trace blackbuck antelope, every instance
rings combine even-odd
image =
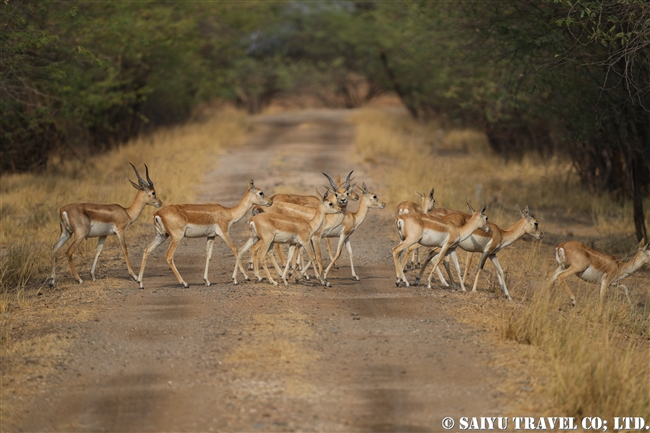
[[[275,194],[272,198],[274,205],[263,210],[259,209],[255,214],[259,212],[291,214],[295,212],[299,212],[299,216],[310,218],[312,210],[301,208],[305,207],[313,209],[320,204],[322,195],[316,190],[317,196],[300,195],[290,194]],[[329,192],[336,196],[338,205],[345,211],[349,200],[359,200],[359,196],[354,190],[356,183],[350,186],[353,171],[351,171],[343,183],[339,174],[334,181],[327,173],[322,173],[328,180],[330,184]],[[259,277],[256,267],[257,247],[251,249],[251,255],[248,266],[249,270],[255,270],[255,275]],[[275,244],[275,250],[280,260],[283,261],[283,256],[279,244]],[[335,223],[339,218],[330,218],[325,225],[326,228]],[[332,252],[328,240],[326,239],[330,257],[332,257]],[[320,248],[318,248],[317,256],[320,261]],[[285,206],[285,204],[291,204],[296,206]]]
[[[219,204],[188,204],[170,205],[156,212],[153,217],[156,233],[156,237],[144,252],[138,279],[141,288],[144,288],[143,277],[146,262],[149,254],[169,237],[171,241],[165,256],[168,263],[180,283],[186,288],[190,286],[183,280],[174,263],[174,254],[182,238],[207,238],[206,253],[206,262],[204,274],[204,281],[207,286],[211,285],[208,276],[209,263],[211,258],[213,245],[216,236],[220,236],[232,250],[236,258],[239,252],[230,237],[229,231],[233,224],[240,220],[251,210],[254,205],[269,206],[273,203],[261,190],[255,187],[254,180],[249,180],[248,189],[238,204],[233,207],[226,207]]]
[[[99,237],[95,256],[91,270],[92,278],[95,282],[95,271],[99,255],[101,254],[106,237],[110,235],[116,235],[124,254],[129,274],[136,280],[138,279],[132,269],[128,255],[124,232],[127,227],[137,220],[146,205],[159,207],[163,204],[156,196],[154,185],[149,177],[148,168],[145,164],[146,174],[146,181],[140,176],[136,168],[131,164],[138,179],[137,184],[129,180],[137,192],[131,206],[125,208],[117,204],[105,204],[75,203],[64,206],[59,210],[59,219],[61,234],[52,251],[52,273],[48,283],[51,287],[55,285],[56,255],[57,251],[72,237],[73,241],[66,253],[70,267],[74,277],[79,283],[83,283],[77,272],[73,263],[73,254],[76,247],[85,239],[91,237]]]
[[[318,206],[321,200],[317,195],[305,195],[282,193],[272,195],[271,198],[274,203],[280,202],[311,206]],[[340,175],[337,175],[335,182],[327,175],[323,173],[328,179],[331,185],[334,184],[337,190],[345,184],[341,180]],[[359,200],[359,196],[355,191],[351,191],[348,198],[353,201]],[[355,178],[350,178],[351,172],[346,181],[352,182]]]
[[[301,219],[309,220],[313,219],[317,212],[318,207],[314,207],[284,202],[274,202],[273,205],[264,211],[253,216],[264,214],[273,215],[282,215],[303,218]],[[259,273],[259,268],[258,263],[260,258],[259,255],[262,242],[257,242],[250,248],[251,252],[251,262],[249,266],[249,270],[254,270],[254,276],[260,281],[263,279]],[[273,246],[278,254],[278,257],[284,265],[283,257],[280,251],[280,246],[284,242],[275,242]],[[276,265],[275,259],[271,255],[273,264]],[[316,270],[316,265],[314,262],[314,267]]]
[[[324,173],[331,186],[324,186],[329,192],[336,195],[337,203],[340,208],[340,213],[327,216],[321,226],[313,235],[312,241],[315,251],[319,274],[323,272],[322,256],[320,246],[320,240],[324,238],[327,240],[329,233],[334,229],[338,227],[342,224],[347,212],[347,207],[349,203],[350,195],[358,196],[354,191],[357,183],[351,184],[351,176],[353,172],[351,171],[348,175],[345,182],[341,185],[334,182],[331,177]],[[328,249],[331,258],[332,252],[328,242]]]
[[[585,281],[596,284],[600,283],[600,297],[601,303],[604,298],[607,287],[611,285],[622,288],[629,302],[629,289],[619,282],[635,272],[645,264],[650,262],[650,251],[645,240],[641,240],[636,254],[629,261],[619,261],[614,257],[595,250],[577,241],[571,241],[559,244],[556,248],[556,257],[559,267],[549,281],[548,290],[554,285],[555,281],[559,280],[570,297],[571,304],[575,306],[575,297],[564,280],[574,274]]]
[[[417,212],[420,213],[427,213],[432,210],[435,206],[434,192],[434,188],[432,188],[428,195],[424,195],[416,191],[415,193],[420,199],[420,203],[416,203],[411,201],[403,201],[399,203],[396,207],[395,212],[395,218],[399,217],[400,215]]]
[[[489,232],[478,230],[474,231],[471,236],[459,242],[458,246],[469,253],[482,253],[472,291],[476,291],[480,274],[488,258],[494,264],[502,293],[507,299],[511,300],[507,287],[503,270],[496,256],[497,253],[527,234],[539,240],[543,238],[543,233],[540,229],[538,221],[530,213],[529,207],[527,205],[524,210],[517,208],[522,218],[510,227],[502,229],[495,224],[489,223]],[[465,224],[472,216],[459,212],[446,214],[445,220],[454,220],[457,225]],[[424,262],[425,265],[435,256],[436,252],[431,250]],[[423,273],[424,267],[413,284],[418,285]],[[464,278],[459,275],[462,289],[465,292]],[[431,274],[428,279],[431,280]]]
[[[472,212],[472,216],[466,224],[460,227],[450,222],[421,213],[403,214],[397,218],[398,233],[402,242],[392,249],[396,274],[396,285],[403,281],[407,287],[409,284],[404,274],[403,263],[400,263],[400,255],[404,250],[417,243],[426,247],[441,247],[440,254],[434,264],[433,271],[435,271],[443,258],[455,250],[460,242],[469,237],[478,228],[489,232],[488,217],[484,214],[486,207],[485,205],[480,212],[475,212],[468,203],[468,208]],[[460,275],[460,268],[455,254],[454,257],[455,265]]]
[[[386,203],[380,201],[375,193],[369,192],[365,183],[362,183],[361,192],[361,196],[358,208],[356,212],[347,212],[344,216],[343,222],[337,227],[331,230],[326,237],[338,237],[339,239],[336,252],[324,273],[325,281],[329,272],[335,264],[336,260],[340,257],[344,243],[347,248],[351,268],[352,278],[358,281],[359,279],[354,269],[353,256],[352,250],[350,242],[350,237],[365,219],[369,209],[385,209]]]
[[[396,206],[395,213],[395,218],[396,218],[403,214],[413,213],[416,212],[425,214],[434,209],[435,205],[434,192],[434,188],[432,188],[427,196],[417,191],[414,192],[420,199],[420,204],[410,201],[402,201]],[[419,248],[415,247],[411,252],[411,256],[410,267],[413,269],[420,267],[419,252]]]
[[[247,281],[248,277],[241,266],[241,256],[255,244],[260,243],[259,251],[261,260],[268,279],[272,284],[277,285],[276,281],[272,279],[266,263],[266,256],[273,244],[284,243],[294,246],[299,244],[307,253],[311,261],[315,264],[315,258],[312,246],[310,242],[314,233],[320,228],[327,215],[339,213],[341,210],[334,195],[330,197],[329,192],[326,192],[319,205],[315,210],[313,217],[308,219],[299,216],[274,213],[261,213],[252,217],[249,222],[250,238],[240,249],[232,276],[234,284],[237,284],[237,272],[239,268]],[[286,275],[291,257],[296,249],[292,247],[283,273],[274,260],[274,264],[285,285],[287,285]],[[326,285],[321,272],[317,272],[317,276],[322,285]],[[301,276],[306,272],[306,268],[302,270]]]

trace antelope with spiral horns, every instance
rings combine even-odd
[[[83,283],[76,270],[72,259],[75,248],[86,238],[95,237],[99,238],[93,264],[91,268],[91,277],[95,282],[95,271],[99,255],[101,254],[106,237],[110,235],[116,235],[124,255],[129,273],[137,282],[137,278],[131,266],[128,255],[124,232],[127,227],[137,220],[146,205],[161,207],[162,203],[157,196],[146,165],[146,181],[142,178],[133,164],[131,164],[138,179],[138,184],[130,181],[134,188],[138,190],[131,205],[127,209],[117,204],[107,204],[75,203],[64,206],[59,210],[60,236],[52,251],[52,273],[48,282],[51,287],[55,285],[56,255],[57,251],[72,237],[73,241],[66,253],[70,267],[74,277],[79,283]]]
[[[312,236],[321,226],[327,215],[340,213],[341,209],[338,204],[337,197],[326,192],[318,206],[311,217],[273,213],[261,213],[252,217],[249,223],[250,238],[242,247],[238,255],[232,277],[233,283],[237,285],[237,269],[240,269],[246,280],[249,280],[240,263],[242,255],[250,248],[259,243],[259,254],[268,279],[272,284],[277,285],[271,276],[266,264],[266,255],[274,243],[286,243],[293,246],[300,245],[307,253],[312,263],[315,264],[315,257],[311,243]],[[291,248],[285,269],[280,275],[285,285],[287,285],[286,276],[289,264],[296,248]],[[322,276],[322,271],[317,270],[317,277],[322,284],[327,285]],[[278,265],[274,260],[275,269],[280,273]],[[301,277],[306,272],[306,268],[302,270]]]

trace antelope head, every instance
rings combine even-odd
[[[137,184],[129,179],[130,182],[135,189],[142,191],[147,199],[146,204],[158,208],[162,206],[162,202],[156,196],[154,185],[149,176],[148,172],[148,168],[145,163],[146,175],[146,181],[142,178],[135,166],[131,163],[129,163],[134,170],[138,180]]]

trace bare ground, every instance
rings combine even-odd
[[[47,292],[31,318],[37,320],[47,308],[70,308],[69,320],[34,325],[28,316],[20,321],[2,320],[9,333],[40,332],[67,343],[47,359],[23,357],[24,362],[43,365],[31,376],[17,375],[4,381],[3,405],[12,409],[1,425],[5,431],[391,431],[407,432],[440,431],[442,417],[507,415],[521,408],[531,380],[520,360],[507,369],[499,361],[506,352],[512,359],[517,348],[494,345],[494,330],[462,323],[454,318],[469,311],[457,306],[470,303],[498,306],[502,302],[495,293],[465,295],[441,288],[395,287],[391,250],[398,240],[392,224],[392,209],[371,210],[367,219],[351,239],[360,282],[352,281],[346,251],[330,276],[331,289],[308,282],[275,287],[265,282],[242,282],[234,287],[230,278],[235,260],[226,244],[217,239],[210,269],[211,287],[204,286],[205,239],[184,239],[176,254],[176,265],[191,287],[185,290],[176,280],[163,257],[168,243],[160,247],[147,263],[144,291],[129,279],[120,256],[104,251],[100,265],[101,282],[86,282],[82,289],[97,292],[95,301],[74,304],[74,290]],[[382,180],[375,170],[355,159],[352,147],[353,129],[348,112],[316,110],[258,117],[248,143],[222,154],[200,188],[200,201],[234,205],[242,195],[250,178],[269,195],[278,192],[311,192],[326,181],[321,172],[344,176],[350,171],[382,198]],[[143,248],[152,240],[152,236],[129,240],[132,262],[138,268]],[[236,245],[242,245],[247,236],[246,218],[232,228]],[[62,264],[60,279],[70,278],[70,271]]]

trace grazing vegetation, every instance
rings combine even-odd
[[[536,155],[527,155],[519,160],[506,162],[489,151],[485,135],[476,131],[441,128],[441,124],[416,122],[407,117],[369,109],[356,114],[357,133],[355,145],[364,158],[380,165],[389,189],[389,201],[394,207],[399,201],[416,199],[413,190],[426,191],[435,186],[436,206],[464,210],[466,200],[478,205],[487,202],[490,220],[503,228],[516,219],[515,204],[530,205],[545,234],[544,242],[519,242],[498,254],[507,276],[507,283],[515,302],[505,304],[500,300],[491,307],[473,310],[471,315],[460,315],[461,319],[491,325],[498,329],[502,338],[537,348],[536,356],[546,368],[546,391],[557,409],[568,416],[588,416],[592,414],[610,418],[621,413],[637,413],[641,416],[650,417],[650,397],[647,392],[650,370],[648,363],[650,328],[650,273],[646,267],[629,278],[631,305],[620,290],[609,288],[602,312],[598,312],[599,288],[575,277],[567,279],[578,300],[576,308],[568,307],[568,296],[558,283],[552,291],[546,290],[546,281],[557,267],[554,256],[554,245],[573,236],[619,257],[636,251],[636,239],[629,235],[635,230],[628,214],[632,211],[607,194],[596,197],[581,189],[579,177],[570,161],[558,157],[548,160]],[[500,298],[500,293],[494,271],[488,281],[480,280],[479,291],[486,286]],[[581,215],[587,223],[586,231],[571,220]]]

